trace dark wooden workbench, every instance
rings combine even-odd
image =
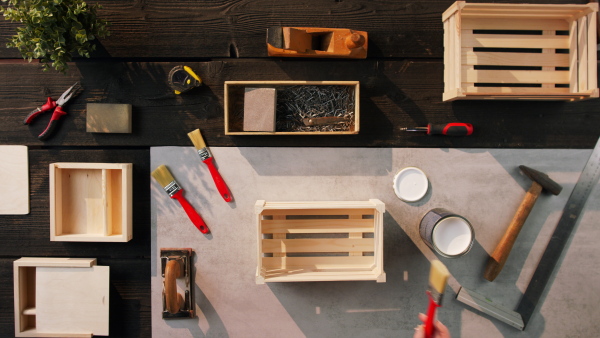
[[[17,25],[0,20],[0,144],[29,145],[31,213],[23,216],[0,216],[0,337],[12,336],[14,330],[12,261],[24,256],[97,257],[99,265],[111,266],[110,332],[113,337],[150,337],[150,257],[149,146],[192,146],[186,133],[200,127],[208,146],[374,147],[561,148],[592,148],[600,135],[600,99],[575,102],[480,101],[442,103],[443,77],[442,12],[452,4],[453,0],[412,1],[305,0],[301,1],[122,1],[103,0],[100,14],[111,22],[111,36],[101,41],[91,59],[76,59],[66,75],[42,71],[39,64],[23,62],[16,49],[6,49],[4,43]],[[361,132],[355,136],[298,137],[229,137],[224,135],[223,102],[223,82],[227,80],[359,80],[361,87]],[[70,243],[49,241],[48,164],[54,162],[130,162],[134,164],[134,211],[133,240],[127,243]],[[265,44],[266,28],[274,25],[349,28],[366,31],[370,34],[367,60],[317,60],[268,58]],[[31,126],[23,126],[22,119],[35,107],[42,104],[47,96],[57,96],[77,80],[86,89],[65,108],[69,113],[53,138],[44,143],[35,138],[43,129],[48,117]],[[93,134],[85,132],[85,105],[90,102],[133,104],[133,134]],[[471,137],[451,138],[401,133],[398,128],[462,120],[474,124],[476,132]],[[181,96],[174,95],[167,87],[166,78],[170,69],[177,64],[190,65],[202,78],[205,85]],[[531,3],[587,3],[579,1],[527,1]]]

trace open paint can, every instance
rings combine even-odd
[[[467,253],[471,248],[475,237],[473,229],[467,219],[442,208],[436,208],[429,211],[422,219],[420,225],[420,233],[421,237],[427,245],[442,256],[452,258],[459,257]]]

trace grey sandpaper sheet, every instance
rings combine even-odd
[[[419,324],[417,313],[426,311],[430,259],[439,258],[452,273],[438,318],[449,327],[453,337],[541,337],[596,336],[600,331],[600,271],[596,264],[600,259],[600,229],[597,225],[600,207],[600,189],[593,190],[577,226],[534,314],[523,332],[478,312],[453,299],[461,286],[481,294],[510,309],[515,309],[525,290],[591,150],[557,150],[366,148],[211,148],[215,161],[234,198],[234,202],[226,203],[217,192],[208,170],[192,147],[153,147],[151,151],[151,167],[166,164],[185,191],[186,197],[202,216],[212,231],[210,235],[203,235],[193,226],[177,202],[169,198],[155,180],[150,181],[152,200],[152,331],[154,337],[412,337],[414,327]],[[365,200],[378,198],[387,205],[384,220],[384,267],[388,282],[308,282],[255,284],[257,228],[254,207],[256,200],[279,201],[306,201]],[[160,274],[159,248],[192,248],[195,252],[194,266],[195,278],[194,288],[197,319],[162,320],[162,278]],[[520,173],[518,165],[525,165],[546,173],[564,187],[560,195],[541,194],[517,240],[504,269],[493,283],[482,278],[487,259],[506,229],[531,183],[530,179]],[[476,240],[471,251],[461,258],[449,259],[434,254],[419,237],[418,224],[427,210],[443,207],[467,218],[473,225]],[[429,190],[422,200],[411,204],[398,200],[392,188],[393,176],[408,165],[421,168],[429,178]]]

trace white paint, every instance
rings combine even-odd
[[[464,219],[457,217],[448,217],[443,219],[434,227],[433,234],[433,243],[441,252],[449,256],[456,256],[465,253],[470,247],[472,242],[473,236],[471,227]]]
[[[393,186],[396,195],[402,200],[406,202],[414,202],[419,200],[424,197],[428,189],[428,179],[424,172],[418,168],[414,167],[408,167],[403,169],[394,177]]]

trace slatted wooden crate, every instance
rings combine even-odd
[[[596,32],[598,3],[578,5],[509,4],[467,3],[458,0],[445,11],[442,18],[444,26],[444,101],[463,99],[506,99],[577,100],[598,97],[596,43]]]
[[[267,282],[332,281],[343,281],[374,280],[378,282],[385,282],[385,274],[383,270],[383,215],[386,206],[379,200],[372,199],[368,201],[322,202],[267,202],[263,200],[257,201],[255,208],[258,227],[258,246],[256,281],[258,285]]]

